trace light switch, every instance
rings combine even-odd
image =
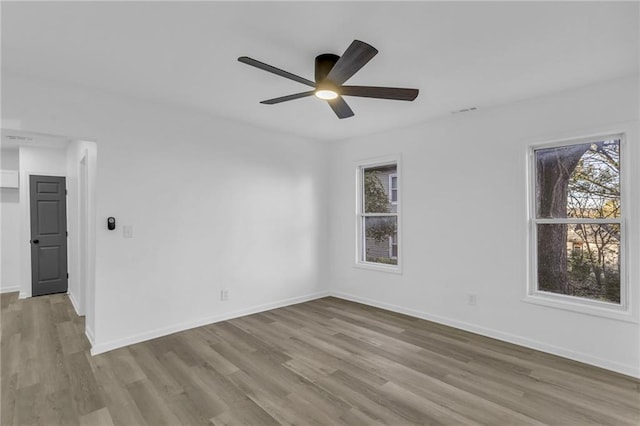
[[[124,225],[123,228],[123,234],[124,238],[133,238],[133,230],[132,225]]]

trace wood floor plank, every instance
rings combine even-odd
[[[165,366],[152,351],[148,345],[140,344],[129,346],[129,350],[147,379],[148,378],[160,391],[163,395],[177,395],[184,392],[184,388],[179,381],[174,378]]]
[[[263,425],[267,426],[272,425],[277,425],[281,424],[278,422],[261,407],[251,400],[247,400],[243,405],[235,407],[231,410],[223,413],[211,419],[211,423],[215,425],[257,425]]]
[[[420,396],[425,400],[435,403],[482,424],[536,425],[542,424],[533,418],[525,416],[518,412],[500,405],[460,388],[453,386],[448,382],[408,371],[395,370],[393,374],[398,382],[409,391]],[[516,399],[523,397],[525,393],[508,393],[509,397]],[[492,388],[492,393],[506,390],[499,388]],[[490,383],[484,382],[485,387],[490,388]]]
[[[38,341],[38,349],[39,353],[37,362],[39,367],[39,382],[43,388],[43,392],[47,393],[54,392],[61,390],[69,390],[71,386],[68,371],[68,366],[65,361],[70,353],[65,354],[63,343],[57,332],[57,328],[49,326],[44,328],[41,336]],[[84,349],[74,353],[85,354]]]
[[[80,417],[80,426],[114,426],[113,420],[109,411],[106,407]]]
[[[72,321],[65,321],[56,323],[56,332],[59,338],[61,347],[65,354],[73,353],[83,351],[87,349],[86,344],[86,339],[82,339],[82,334],[79,333],[75,325]]]
[[[170,411],[175,415],[178,420],[179,424],[186,425],[206,425],[210,424],[209,420],[203,417],[202,410],[198,409],[191,397],[188,393],[184,392],[176,395],[162,395],[163,399],[166,403]]]
[[[92,357],[84,333],[84,319],[77,316],[67,296],[62,294],[19,300],[16,293],[0,294],[1,319],[0,346],[1,400],[0,421],[2,425],[154,426],[159,425],[368,425],[381,424],[585,426],[591,424],[633,426],[640,425],[640,380],[540,352],[411,317],[330,297],[209,325],[144,342]]]
[[[302,424],[304,420],[297,417],[294,413],[283,408],[282,406],[285,396],[279,396],[272,393],[265,389],[260,381],[258,381],[242,370],[236,372],[227,376],[226,377],[234,386],[246,395],[246,397],[252,401],[266,412],[272,417],[283,424]],[[243,406],[247,401],[241,401],[233,407]]]
[[[16,404],[14,412],[13,421],[9,424],[22,426],[37,425],[42,423],[41,419],[45,411],[45,399],[46,395],[40,390],[40,387],[37,383],[29,386],[16,388]]]
[[[140,412],[145,419],[148,425],[159,426],[170,426],[180,424],[178,418],[169,408],[164,401],[159,395],[156,389],[150,384],[148,380],[144,379],[127,385],[127,389],[129,392]]]
[[[228,409],[227,405],[224,401],[221,396],[211,391],[199,375],[197,370],[195,370],[174,353],[171,352],[164,355],[162,359],[164,365],[172,375],[182,386],[186,395],[203,418],[207,419],[218,415]]]
[[[442,425],[446,424],[459,425],[479,426],[481,424],[451,409],[445,405],[441,405],[430,400],[421,397],[402,387],[390,381],[381,387],[384,396],[385,394],[390,398],[400,398],[404,403],[423,414],[420,419],[424,419],[430,424],[438,424]]]
[[[102,354],[91,358],[91,368],[98,384],[105,404],[112,418],[115,425],[139,425],[144,426],[146,423],[135,402],[129,393],[124,383],[120,382],[110,362],[109,354]]]
[[[368,397],[355,386],[350,383],[339,380],[332,373],[331,377],[317,379],[316,383],[325,390],[339,396],[339,397],[352,406],[351,412],[355,408],[357,413],[345,413],[344,417],[348,418],[353,416],[370,418],[376,423],[396,425],[397,424],[409,424],[410,422],[403,417],[398,415],[383,405]]]
[[[237,367],[215,351],[209,342],[201,338],[199,335],[195,334],[192,338],[185,339],[185,342],[190,348],[201,360],[208,364],[217,371],[224,375],[233,373],[239,369]],[[198,363],[199,366],[202,363]]]
[[[352,408],[340,418],[347,424],[353,426],[360,426],[379,425],[384,424],[373,419],[362,412],[356,408]]]
[[[217,370],[212,367],[207,363],[202,366],[193,367],[194,374],[198,375],[203,387],[209,392],[219,397],[223,403],[230,407],[235,407],[246,402],[248,395],[235,385],[227,376],[222,374]]]
[[[21,333],[7,333],[2,336],[0,358],[2,361],[1,370],[2,378],[8,377],[16,375],[16,380],[19,372],[21,357]]]
[[[395,396],[389,397],[389,393],[382,390],[382,387],[374,387],[367,384],[350,375],[346,372],[340,370],[331,375],[333,379],[355,390],[359,393],[365,396],[365,398],[385,408],[406,421],[416,424],[431,424],[433,419],[431,419],[426,416],[412,404],[404,400],[399,396]]]
[[[41,419],[40,424],[50,425],[62,425],[75,426],[79,425],[80,420],[76,413],[71,395],[67,388],[46,394],[41,413]]]
[[[65,358],[67,371],[69,375],[70,387],[70,391],[76,411],[79,415],[84,415],[105,407],[103,398],[92,370],[89,364],[88,353],[84,352],[78,352],[69,355]]]
[[[141,366],[131,353],[129,347],[126,347],[115,350],[110,353],[110,365],[120,382],[127,384],[148,379]]]
[[[17,374],[13,374],[11,375],[3,373],[0,394],[0,424],[5,425],[13,424],[13,420],[15,415],[15,411],[17,402],[17,396],[18,392],[17,387]]]

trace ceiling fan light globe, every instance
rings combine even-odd
[[[326,100],[330,100],[335,99],[339,96],[338,95],[335,91],[331,90],[324,89],[320,89],[315,92],[315,96],[321,99]]]

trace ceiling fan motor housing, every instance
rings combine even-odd
[[[315,79],[316,83],[322,82],[326,77],[338,60],[340,56],[333,54],[320,54],[315,59]]]

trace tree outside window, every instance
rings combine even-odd
[[[535,172],[535,217],[537,290],[615,304],[621,304],[621,270],[622,248],[621,241],[622,219],[620,181],[620,138],[534,150]]]

